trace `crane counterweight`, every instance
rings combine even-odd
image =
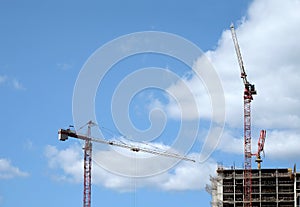
[[[68,138],[68,134],[64,132],[66,131],[62,129],[61,128],[58,132],[58,139],[61,141],[66,141]]]

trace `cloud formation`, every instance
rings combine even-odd
[[[26,177],[30,175],[26,172],[22,171],[17,167],[13,166],[9,160],[4,158],[0,158],[0,179],[11,179],[17,177]]]
[[[267,140],[265,149],[268,155],[268,159],[277,159],[279,154],[282,159],[289,159],[295,157],[299,154],[295,147],[300,145],[300,140],[298,139],[300,120],[300,95],[297,89],[300,79],[300,61],[299,57],[300,51],[300,0],[294,0],[285,1],[275,0],[257,1],[252,2],[247,14],[236,28],[237,35],[240,43],[241,50],[249,80],[256,85],[258,95],[254,97],[252,104],[252,125],[254,129],[262,128],[267,129]],[[238,79],[239,73],[237,61],[232,43],[230,31],[226,29],[223,33],[216,51],[208,51],[207,54],[214,65],[222,80],[225,93],[227,110],[226,108],[227,125],[237,128],[242,127],[243,119],[243,110],[242,94],[243,90],[242,81]],[[224,144],[221,149],[228,152]],[[237,139],[233,137],[231,141],[236,143]],[[253,138],[260,135],[252,134]]]
[[[14,89],[19,90],[25,90],[26,89],[20,81],[16,79],[14,79],[12,80],[12,84],[14,88]]]
[[[246,15],[236,25],[236,31],[249,81],[257,86],[258,95],[254,97],[252,104],[252,122],[253,132],[257,132],[259,128],[267,129],[267,137],[266,150],[272,149],[268,158],[274,159],[278,156],[272,152],[281,151],[279,146],[286,146],[283,148],[292,148],[300,145],[300,139],[297,139],[299,133],[300,119],[300,96],[298,88],[300,80],[300,60],[299,56],[300,52],[300,0],[294,0],[283,1],[279,0],[254,0],[250,6]],[[237,153],[236,145],[243,154],[242,134],[243,120],[243,84],[240,78],[240,72],[229,27],[230,23],[228,23],[228,29],[224,30],[220,38],[216,49],[206,52],[206,56],[210,59],[222,82],[226,103],[226,127],[222,136],[221,144],[225,142],[228,144],[220,145],[218,149],[227,153]],[[208,117],[209,106],[209,102],[200,96],[204,96],[206,92],[196,78],[192,77],[185,81],[194,90],[198,101],[198,109],[205,109],[200,116]],[[174,105],[171,101],[170,104],[165,105],[165,111],[174,111]],[[182,87],[178,84],[170,87],[170,90],[180,91]],[[183,96],[181,101],[187,106],[189,105],[189,100]],[[284,136],[293,137],[290,142],[285,142]],[[291,150],[282,151],[282,155],[289,154],[291,157]],[[259,136],[259,133],[252,133],[254,138]],[[201,62],[197,62],[194,69],[198,68]],[[191,113],[196,116],[198,113]]]
[[[133,191],[138,188],[151,187],[169,191],[190,190],[196,190],[203,189],[209,178],[209,174],[214,174],[217,164],[214,160],[210,160],[202,164],[184,161],[180,162],[173,170],[154,176],[144,177],[128,177],[120,175],[117,175],[104,169],[99,165],[97,163],[97,158],[94,159],[92,170],[92,180],[93,184],[120,191]],[[55,146],[48,145],[45,150],[45,154],[48,159],[48,165],[55,180],[78,183],[82,182],[83,176],[83,154],[82,150],[78,145],[74,145],[62,150],[57,149]],[[133,163],[130,165],[119,160],[119,162],[115,162],[116,165],[122,165],[123,168],[128,168],[128,170],[134,170],[139,171],[139,170],[151,168],[151,164],[148,162],[144,162],[144,164],[138,166]],[[110,160],[114,160],[114,154],[110,151],[101,151],[102,156],[109,157]],[[192,154],[188,156],[198,158],[199,154]],[[136,153],[137,158],[139,158],[140,154]],[[144,157],[143,153],[141,156]],[[97,151],[94,155],[98,153]]]
[[[265,149],[269,159],[278,160],[276,159],[286,160],[300,156],[298,148],[300,141],[298,137],[300,130],[300,91],[298,87],[300,80],[300,11],[300,0],[294,0],[283,1],[279,0],[254,0],[250,6],[246,15],[236,25],[236,30],[246,70],[248,74],[248,80],[256,85],[258,94],[252,103],[253,150],[254,150],[259,133],[255,134],[260,128],[267,129],[267,136]],[[243,86],[231,36],[228,22],[228,28],[222,34],[215,50],[206,51],[206,55],[212,63],[222,82],[226,103],[226,127],[222,135],[220,143],[217,149],[226,155],[231,154],[243,155],[243,141],[242,137],[243,117]],[[131,178],[119,176],[108,172],[95,164],[93,168],[93,183],[120,191],[129,191],[137,187],[154,187],[166,190],[180,190],[203,189],[205,184],[209,182],[209,174],[214,174],[217,164],[212,158],[201,164],[182,162],[173,169],[165,173],[156,176],[145,178]],[[60,150],[53,146],[47,146],[46,151],[49,167],[56,172],[60,170],[64,173],[57,173],[55,177],[60,180],[66,180],[72,182],[82,182],[82,154],[80,146],[72,146],[66,149]],[[201,82],[192,76],[183,78],[185,84],[195,92],[200,113],[188,113],[187,119],[191,120],[199,115],[211,119],[210,107],[207,93]],[[161,108],[175,119],[180,114],[178,106],[172,101],[166,104],[154,100],[150,108]],[[189,99],[182,94],[179,99],[185,108],[189,108]],[[166,90],[180,92],[182,85],[175,84]],[[195,65],[195,69],[202,68],[199,61]],[[133,168],[129,164],[123,167]],[[146,162],[144,168],[149,167]]]
[[[26,88],[24,86],[18,79],[14,78],[4,75],[0,75],[0,85],[8,85],[17,90],[26,90]]]

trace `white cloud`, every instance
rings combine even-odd
[[[252,124],[254,128],[262,128],[267,129],[266,147],[265,148],[269,159],[276,159],[287,160],[299,154],[297,147],[300,143],[298,138],[300,121],[300,95],[297,89],[300,81],[300,60],[298,56],[300,53],[300,0],[294,0],[285,1],[275,0],[257,1],[253,2],[248,11],[248,15],[236,29],[246,70],[248,74],[248,80],[255,84],[258,92],[252,103]],[[243,127],[243,106],[242,93],[243,89],[242,82],[239,78],[239,71],[231,36],[230,31],[226,29],[223,33],[216,50],[207,52],[208,55],[222,79],[226,100],[226,121],[229,126],[238,127]],[[229,145],[234,145],[241,141],[233,136]],[[226,152],[229,150],[228,145],[221,145],[220,149]],[[253,139],[252,149],[256,148],[256,139]],[[252,133],[253,138],[260,135]],[[239,144],[241,153],[243,144]]]
[[[13,87],[17,90],[25,90],[26,89],[20,81],[16,79],[13,79],[12,82]]]
[[[250,6],[247,14],[236,28],[237,34],[249,81],[255,84],[258,92],[252,103],[252,125],[256,132],[258,128],[267,128],[267,134],[265,150],[268,159],[274,159],[288,160],[299,156],[300,139],[298,138],[300,122],[300,91],[298,87],[300,80],[300,25],[300,0],[289,0],[285,1],[279,0],[255,0]],[[243,148],[242,130],[243,124],[243,86],[229,28],[223,33],[215,50],[205,52],[214,66],[222,82],[226,103],[226,127],[223,133],[218,149],[224,153],[243,154]],[[121,191],[130,190],[134,187],[155,187],[166,190],[176,190],[203,189],[205,183],[208,183],[208,174],[214,174],[216,163],[211,159],[201,165],[187,162],[181,162],[171,171],[145,179],[123,177],[110,173],[99,167],[93,167],[93,183]],[[50,168],[63,170],[63,179],[78,182],[82,180],[82,155],[80,147],[75,147],[59,150],[53,146],[49,146],[47,155]],[[190,87],[195,95],[199,109],[199,114],[194,111],[185,114],[187,119],[196,119],[198,115],[207,118],[211,118],[207,95],[206,89],[195,79],[190,77],[172,86],[167,90],[180,92],[182,87]],[[166,105],[156,100],[152,106],[162,108],[175,118],[181,115],[178,106],[172,101]],[[183,94],[178,93],[184,109],[189,109],[193,100]],[[253,138],[252,147],[255,152],[258,134],[252,133]],[[123,165],[128,171],[133,170],[132,165]],[[145,162],[141,170],[151,167]],[[109,151],[101,155],[111,156]],[[112,161],[115,157],[109,157]],[[121,164],[116,159],[116,163]]]
[[[207,91],[200,79],[195,76],[194,75],[192,79],[188,79],[184,77],[181,81],[171,86],[166,91],[171,94],[176,94],[176,99],[172,99],[170,97],[168,105],[166,106],[166,110],[171,117],[177,118],[181,118],[189,120],[197,119],[199,117],[211,118],[211,105]],[[187,88],[192,92],[190,96],[188,92],[187,93]]]
[[[275,130],[267,132],[267,136],[265,146],[265,151],[266,157],[267,159],[280,160],[280,161],[284,160],[288,160],[292,162],[299,162],[300,153],[299,148],[300,144],[299,135],[299,131],[289,130]]]
[[[0,158],[0,179],[9,179],[17,177],[25,177],[30,175],[26,172],[21,171],[20,169],[12,165],[10,161],[6,159],[2,158]]]
[[[97,162],[93,162],[92,173],[92,180],[93,184],[102,186],[119,191],[134,191],[136,188],[151,187],[170,191],[175,190],[191,190],[204,189],[205,184],[209,183],[209,175],[215,173],[216,167],[216,163],[214,160],[210,160],[201,164],[192,162],[182,161],[172,169],[164,173],[159,174],[155,176],[141,177],[128,177],[112,173],[104,169],[97,164]],[[51,171],[60,171],[53,176],[56,180],[72,182],[82,182],[83,174],[83,156],[82,149],[78,146],[72,146],[66,149],[60,150],[53,146],[47,146],[45,150],[45,154],[48,159],[48,164]],[[98,151],[93,155],[101,153],[101,156],[106,158],[117,165],[120,165],[124,168],[128,168],[128,170],[141,171],[151,168],[151,163],[144,159],[143,163],[136,164],[134,163],[129,164],[120,159],[116,160],[116,158],[111,151]],[[199,157],[199,154],[191,154],[190,156],[195,158]],[[139,153],[135,153],[139,158]],[[97,160],[97,159],[94,155],[94,159]]]
[[[64,150],[59,151],[56,147],[48,145],[45,150],[45,155],[48,159],[48,165],[50,169],[59,169],[63,170],[64,174],[60,173],[53,175],[54,180],[73,182],[80,182],[82,181],[83,173],[82,167],[83,165],[83,161],[81,153],[81,147],[77,146],[70,147]]]
[[[223,90],[219,79],[217,74],[209,60],[206,56],[202,56],[197,59],[193,65],[193,71],[187,73],[180,79],[176,82],[165,89],[167,95],[169,93],[168,99],[168,103],[164,105],[156,99],[154,99],[152,104],[150,104],[150,107],[154,108],[156,107],[161,109],[166,112],[169,117],[176,119],[180,119],[188,121],[194,121],[198,119],[212,120],[216,122],[221,122],[224,118],[224,101]]]
[[[8,85],[12,87],[17,90],[24,90],[26,89],[22,83],[18,80],[15,78],[10,77],[5,75],[0,75],[0,85],[3,84]]]
[[[250,6],[246,15],[239,23],[236,27],[236,31],[249,81],[255,85],[258,92],[252,103],[252,125],[256,132],[258,128],[267,129],[267,137],[266,148],[273,151],[268,153],[271,159],[279,157],[275,152],[280,151],[282,159],[287,159],[292,155],[296,156],[298,153],[294,146],[300,146],[300,139],[297,138],[299,133],[300,119],[300,90],[298,90],[300,79],[300,25],[300,0],[290,0],[286,1],[278,0],[254,0]],[[224,31],[215,50],[207,51],[206,55],[212,63],[222,82],[226,103],[226,127],[221,142],[218,149],[228,153],[234,153],[243,152],[243,140],[236,137],[242,137],[243,117],[243,92],[244,88],[240,76],[240,72],[229,27],[231,22],[228,22],[228,29]],[[210,118],[209,113],[210,102],[203,97],[206,92],[202,85],[193,78],[184,79],[186,84],[193,89],[197,102],[200,113],[198,114],[191,111],[192,116],[189,117],[196,119],[198,115],[206,118]],[[180,109],[170,101],[170,104],[161,107],[165,107],[165,111],[170,111],[180,115]],[[192,101],[184,96],[181,98],[185,108],[189,109]],[[170,87],[169,90],[176,91],[181,91],[182,84],[178,83]],[[254,138],[260,135],[252,133],[253,139],[252,149],[255,149],[256,143]],[[288,142],[283,138],[285,133],[290,142]],[[198,62],[195,67],[196,70],[201,62]]]
[[[242,155],[243,151],[243,140],[242,136],[240,137],[236,137],[233,132],[227,129],[225,129],[222,134],[220,143],[219,144],[217,149],[222,151],[226,153],[228,153]],[[255,142],[255,140],[252,141]]]
[[[263,1],[255,1],[250,7],[246,19],[236,29],[249,81],[255,83],[258,91],[258,95],[254,97],[253,106],[253,123],[257,126],[271,128],[298,128],[300,121],[300,113],[298,109],[300,101],[299,94],[297,87],[300,80],[300,60],[297,54],[300,54],[300,13],[298,12],[300,8],[300,2],[296,0],[283,1],[277,0],[267,0]],[[235,126],[242,124],[242,93],[243,89],[241,80],[239,80],[239,71],[231,37],[228,30],[223,33],[217,49],[208,53],[223,82],[227,106],[227,122]],[[239,109],[239,114],[235,112]]]
[[[183,162],[174,169],[174,173],[168,173],[167,177],[165,181],[161,183],[161,187],[165,190],[195,190],[204,189],[205,185],[209,183],[209,176],[215,174],[216,168],[217,170],[217,165],[215,161],[213,160],[209,160],[204,163],[201,164],[197,163],[193,163]],[[200,155],[194,154],[194,156],[198,156]]]

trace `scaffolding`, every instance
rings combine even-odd
[[[253,207],[294,207],[299,206],[300,188],[300,173],[292,172],[292,169],[252,169],[252,189],[251,194]],[[212,198],[211,207],[241,207],[245,206],[246,202],[244,202],[244,183],[245,169],[236,169],[232,167],[231,169],[225,169],[222,167],[218,167],[216,177],[210,177],[211,184],[206,187],[206,190],[211,194]]]

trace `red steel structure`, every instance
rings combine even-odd
[[[95,142],[109,145],[128,149],[134,152],[143,152],[158,155],[170,157],[187,161],[195,162],[195,160],[189,158],[176,153],[172,153],[167,151],[163,151],[145,148],[143,147],[139,147],[123,143],[124,142],[110,141],[91,137],[91,127],[96,125],[94,122],[90,121],[86,124],[88,127],[87,135],[78,134],[75,130],[67,129],[59,129],[58,133],[58,137],[60,141],[66,141],[70,137],[79,139],[85,141],[84,150],[84,186],[83,207],[91,207],[91,187],[92,181],[91,183],[92,155],[92,142]]]
[[[258,142],[258,148],[257,153],[251,155],[256,156],[256,158],[255,162],[257,162],[257,166],[260,171],[261,167],[261,163],[262,161],[261,156],[261,152],[265,151],[264,150],[264,146],[266,135],[266,130],[261,130],[260,132],[260,136]]]
[[[91,140],[87,139],[85,140],[84,153],[84,189],[83,196],[83,207],[90,207],[91,205],[91,174],[92,156],[92,144]],[[94,124],[93,122],[89,121],[88,124],[88,128],[87,137],[91,137],[91,128]]]
[[[243,98],[244,100],[244,206],[247,207],[251,207],[252,205],[252,178],[251,167],[252,169],[251,162],[252,157],[251,148],[251,102],[253,99],[253,95],[256,95],[257,93],[254,85],[249,83],[247,79],[247,75],[245,71],[243,62],[240,50],[235,31],[233,23],[230,27],[231,27],[231,32],[239,64],[241,73],[241,78],[243,79],[244,87],[245,85]]]

